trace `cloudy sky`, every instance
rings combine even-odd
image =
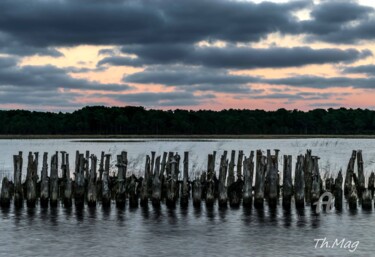
[[[375,109],[375,1],[333,0],[259,1],[211,0],[55,0],[0,0],[0,109],[22,108],[31,110],[70,111],[88,105],[124,106],[129,105],[141,105],[148,108],[169,109],[212,109],[241,108],[274,110],[279,108],[307,110],[317,108],[342,107]]]

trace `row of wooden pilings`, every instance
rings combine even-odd
[[[213,206],[217,199],[219,207],[226,207],[228,203],[232,207],[239,207],[241,203],[246,207],[262,207],[265,199],[271,207],[276,206],[281,198],[283,207],[290,207],[294,198],[294,203],[297,208],[301,208],[306,204],[312,204],[318,201],[324,192],[331,192],[335,199],[334,204],[337,210],[342,208],[344,196],[348,203],[350,209],[356,209],[358,201],[364,208],[371,209],[374,192],[375,174],[371,172],[366,189],[362,155],[361,151],[353,151],[349,161],[345,176],[344,189],[342,171],[338,171],[336,179],[331,176],[322,180],[319,167],[319,157],[312,155],[311,150],[307,150],[306,154],[298,156],[295,163],[294,182],[292,176],[292,155],[283,155],[282,184],[280,184],[279,155],[279,150],[275,150],[273,155],[269,149],[265,156],[261,150],[257,150],[255,154],[253,150],[246,157],[242,151],[231,151],[230,156],[226,150],[221,154],[218,176],[215,167],[216,151],[208,155],[207,169],[191,181],[189,177],[189,152],[184,152],[182,164],[182,180],[179,180],[181,156],[173,152],[164,152],[162,156],[156,156],[155,151],[146,156],[144,175],[138,177],[133,174],[128,177],[128,163],[127,152],[123,151],[116,159],[117,174],[110,176],[110,154],[101,153],[98,172],[97,171],[98,158],[87,151],[85,154],[76,152],[75,161],[74,180],[72,180],[69,162],[69,154],[61,151],[61,176],[59,176],[58,151],[53,155],[50,162],[50,171],[48,175],[48,154],[44,152],[40,180],[38,174],[38,153],[29,153],[28,158],[26,180],[22,184],[22,169],[23,161],[22,152],[13,156],[14,166],[14,175],[13,182],[7,178],[3,178],[0,199],[0,206],[9,208],[12,198],[16,207],[23,206],[25,199],[28,207],[34,207],[39,202],[42,207],[56,207],[60,202],[66,207],[70,207],[74,201],[75,207],[83,207],[86,201],[89,207],[95,207],[99,201],[103,207],[109,207],[112,201],[116,201],[116,206],[121,208],[125,207],[127,200],[130,207],[147,206],[150,200],[153,206],[157,207],[164,203],[169,207],[175,207],[178,201],[182,207],[186,207],[192,198],[194,207],[199,207],[203,200],[207,206]],[[357,159],[357,172],[355,173],[355,163]]]

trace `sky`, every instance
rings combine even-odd
[[[375,109],[375,0],[304,0],[286,1],[210,0],[54,0],[0,0],[0,109],[22,109],[42,111],[70,112],[88,105],[123,106],[143,106],[149,109],[206,109],[219,110],[232,108],[276,110],[280,108],[306,110],[318,108],[362,108]]]

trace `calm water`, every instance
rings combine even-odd
[[[322,213],[318,216],[314,215],[311,209],[306,207],[304,211],[297,212],[293,206],[290,211],[283,210],[280,206],[275,210],[270,210],[265,206],[264,210],[227,209],[220,211],[216,205],[211,209],[206,209],[203,203],[201,210],[192,207],[184,209],[177,207],[174,211],[163,206],[160,210],[156,210],[150,205],[148,209],[143,208],[119,210],[113,205],[110,210],[104,210],[99,206],[95,209],[87,208],[83,210],[67,209],[61,206],[55,209],[36,209],[4,210],[0,211],[0,251],[2,256],[343,256],[347,255],[364,256],[373,256],[374,247],[375,215],[374,211],[362,211],[350,212],[345,210],[341,213]],[[314,239],[325,238],[332,243],[336,239],[354,242],[358,240],[359,244],[353,254],[344,248],[324,249],[316,248]]]
[[[99,204],[96,209],[77,210],[73,208],[68,210],[61,206],[55,209],[29,208],[0,210],[0,256],[274,256],[374,256],[375,210],[363,211],[359,205],[357,212],[349,212],[347,205],[342,212],[322,213],[317,217],[308,206],[298,213],[293,206],[288,212],[280,206],[274,210],[269,210],[266,204],[263,210],[226,209],[221,211],[217,206],[207,210],[203,203],[200,211],[190,206],[186,210],[179,207],[172,211],[164,206],[159,210],[155,210],[150,204],[148,209],[143,208],[119,210],[113,205],[110,210],[103,210]],[[329,172],[335,175],[341,167],[345,170],[352,149],[362,149],[365,163],[365,174],[375,170],[375,140],[363,139],[301,139],[259,140],[208,140],[204,141],[174,140],[129,140],[125,142],[104,141],[98,142],[82,142],[75,140],[65,139],[61,140],[0,140],[0,169],[3,174],[12,173],[12,155],[22,150],[26,158],[27,151],[49,152],[49,158],[54,151],[66,150],[71,156],[70,161],[72,165],[75,150],[83,151],[88,150],[98,156],[102,150],[114,154],[124,150],[129,151],[129,172],[136,173],[142,172],[145,157],[151,150],[160,154],[164,151],[190,151],[190,171],[192,176],[206,167],[206,156],[214,150],[221,154],[223,150],[243,150],[248,156],[249,150],[264,149],[280,149],[282,154],[293,154],[293,164],[297,154],[305,153],[308,148],[321,157],[320,164],[322,174]],[[316,240],[325,237],[331,246],[335,239],[360,243],[354,253],[338,247],[333,249],[315,248]]]

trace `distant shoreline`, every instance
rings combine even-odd
[[[0,140],[3,139],[298,139],[321,138],[334,138],[357,139],[375,139],[375,135],[0,135]]]

